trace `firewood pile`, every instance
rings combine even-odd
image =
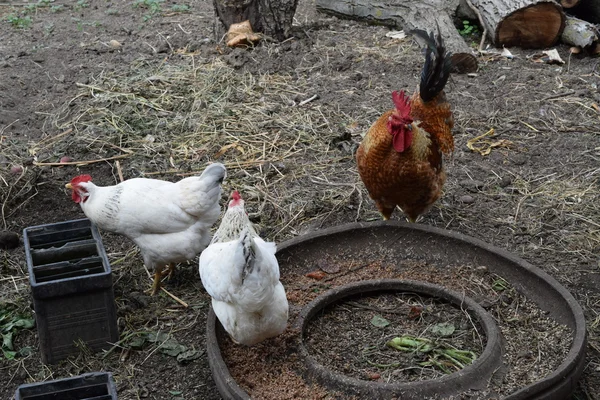
[[[600,23],[600,0],[496,0],[492,2],[485,0],[315,0],[318,11],[332,15],[385,25],[406,30],[419,29],[430,31],[439,29],[450,51],[459,57],[475,58],[475,50],[467,44],[456,27],[456,22],[464,20],[477,21],[484,33],[478,50],[483,50],[484,41],[498,48],[515,46],[527,49],[545,49],[560,42],[570,45],[574,54],[584,52],[591,55],[600,54],[599,31],[595,24]],[[461,72],[472,72],[473,63],[466,63],[467,68]]]

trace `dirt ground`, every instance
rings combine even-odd
[[[215,22],[211,2],[156,0],[81,0],[74,2],[44,0],[11,6],[0,0],[0,202],[2,206],[2,229],[18,232],[28,226],[82,218],[81,209],[71,201],[63,185],[79,173],[90,173],[97,184],[113,184],[124,178],[143,176],[172,180],[202,170],[208,161],[219,160],[230,170],[224,192],[237,188],[247,195],[247,209],[265,237],[279,242],[309,231],[347,222],[374,220],[380,218],[358,177],[353,156],[362,134],[377,117],[392,106],[391,90],[416,88],[423,60],[418,47],[410,40],[385,37],[389,29],[317,14],[311,0],[300,0],[293,38],[281,43],[266,42],[251,50],[227,49],[221,40],[223,33]],[[600,117],[600,75],[598,58],[576,58],[562,45],[557,47],[565,65],[536,64],[530,57],[537,52],[513,49],[514,59],[481,55],[478,74],[453,76],[445,90],[454,110],[456,151],[446,164],[448,178],[442,199],[418,222],[465,233],[510,251],[552,275],[574,295],[585,311],[589,334],[588,361],[574,399],[600,399]],[[84,354],[52,366],[44,366],[39,359],[35,329],[20,331],[14,340],[15,348],[33,347],[31,354],[0,362],[0,387],[8,399],[19,384],[102,370],[113,371],[121,399],[219,399],[204,351],[205,318],[210,300],[199,281],[196,262],[181,266],[166,289],[190,305],[186,309],[164,294],[151,298],[144,294],[150,283],[134,245],[109,234],[102,235],[113,269],[113,275],[122,345],[107,356]],[[24,313],[31,313],[23,246],[0,254],[0,301],[14,303]],[[179,360],[157,345],[160,331],[190,351]],[[467,143],[494,128],[494,135],[477,140],[474,145],[490,154],[470,150]],[[79,164],[54,165],[64,156]]]

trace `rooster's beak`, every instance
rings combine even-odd
[[[72,190],[73,188],[71,184],[72,183],[67,183],[65,186],[66,189]]]

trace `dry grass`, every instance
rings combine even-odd
[[[0,134],[2,154],[9,163],[27,167],[19,175],[0,168],[0,199],[4,227],[37,193],[36,185],[40,172],[53,171],[62,156],[70,156],[69,174],[89,171],[90,164],[108,164],[113,170],[115,180],[98,182],[108,185],[119,181],[116,161],[120,161],[125,179],[139,176],[173,180],[202,171],[208,162],[219,161],[227,165],[229,173],[225,190],[238,189],[245,195],[252,219],[259,224],[265,237],[278,242],[316,228],[354,220],[368,220],[380,218],[358,178],[352,154],[361,132],[389,106],[389,88],[415,88],[421,58],[409,43],[391,43],[376,30],[370,36],[358,37],[353,29],[332,29],[314,33],[315,42],[293,72],[254,74],[231,67],[219,56],[209,59],[183,52],[161,62],[139,61],[115,71],[98,74],[79,86],[78,94],[48,119],[44,130],[50,134],[30,143]],[[525,75],[541,72],[525,63],[518,64],[519,73],[484,65],[479,78],[454,77],[447,92],[455,110],[457,154],[448,164],[448,178],[443,199],[423,218],[424,223],[461,231],[516,252],[547,271],[554,269],[560,282],[577,284],[580,263],[595,265],[600,249],[600,193],[598,182],[600,157],[600,146],[563,157],[560,150],[542,155],[557,161],[544,169],[514,166],[510,157],[521,154],[527,157],[544,139],[551,143],[560,136],[597,135],[598,114],[576,90],[582,77],[571,75],[556,84],[556,91],[548,94],[546,86],[531,87]],[[117,286],[144,289],[147,283],[134,248],[109,249]],[[509,138],[513,146],[492,150],[491,156],[472,156],[466,148],[466,141],[495,127],[499,139]],[[597,296],[588,296],[583,288],[577,296],[587,311],[591,348],[596,350],[590,369],[597,368],[600,332]],[[476,196],[478,209],[463,204],[453,197],[462,190],[460,181],[472,176],[485,182]],[[27,290],[27,280],[8,277],[1,279],[0,286],[7,297]],[[24,278],[23,261],[7,254],[2,261],[5,271],[19,271]],[[275,44],[249,53],[251,57],[280,57]],[[369,85],[353,87],[348,78],[355,70],[362,70]],[[338,102],[315,100],[302,104],[316,94],[325,99],[330,89],[343,98]],[[335,71],[341,54],[354,64],[349,70]],[[384,66],[369,75],[369,67],[379,63]],[[511,178],[508,186],[498,185],[506,175]],[[550,98],[565,91],[573,91],[573,95]],[[190,286],[186,299],[197,297]],[[128,321],[132,330],[141,321]],[[503,155],[492,162],[487,161],[498,154]],[[333,45],[332,36],[343,44]],[[541,253],[543,262],[534,262]],[[481,206],[487,200],[488,210]]]
[[[80,87],[80,92],[51,121],[62,134],[47,137],[31,146],[29,151],[36,156],[36,165],[53,166],[64,154],[75,158],[70,164],[80,166],[122,158],[124,179],[140,176],[174,180],[192,174],[200,173],[208,162],[221,161],[228,167],[227,187],[241,190],[249,200],[252,215],[256,218],[269,215],[268,219],[259,221],[266,226],[270,236],[275,240],[299,234],[294,228],[312,221],[321,223],[338,210],[357,199],[362,202],[362,193],[349,163],[351,157],[340,158],[339,152],[333,150],[345,116],[335,113],[333,106],[306,103],[312,96],[307,80],[285,75],[257,75],[236,71],[219,60],[200,64],[191,56],[184,56],[188,62],[155,66],[142,63],[133,66],[127,76],[103,75]],[[340,163],[347,168],[340,172]],[[315,191],[315,185],[321,186],[321,190]]]

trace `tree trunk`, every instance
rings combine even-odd
[[[263,28],[259,10],[259,4],[258,0],[214,0],[213,2],[216,14],[224,26],[227,31],[232,24],[249,20],[252,27],[255,32],[262,32]]]
[[[451,18],[458,6],[459,0],[385,0],[381,1],[373,0],[316,0],[317,11],[341,17],[351,18],[361,21],[400,28],[408,31],[414,29],[422,29],[429,32],[437,30],[438,25],[447,48],[453,55],[453,62],[458,73],[471,72],[477,69],[477,60],[474,55],[474,51],[465,42],[456,29]]]
[[[280,41],[284,40],[290,36],[293,20],[297,5],[298,0],[258,0],[260,13],[264,29],[264,33]]]
[[[524,48],[545,48],[553,45],[559,39],[565,24],[565,15],[560,5],[552,0],[469,0],[479,11],[489,35],[496,47],[507,47],[518,46]]]
[[[263,33],[268,36],[280,41],[285,39],[290,36],[293,19],[297,6],[298,0],[213,0],[215,12],[227,31],[232,24],[249,20],[254,31]]]
[[[594,50],[599,37],[599,32],[593,24],[575,17],[567,16],[565,28],[562,34],[561,39],[563,43],[570,45],[588,49],[594,44]]]

